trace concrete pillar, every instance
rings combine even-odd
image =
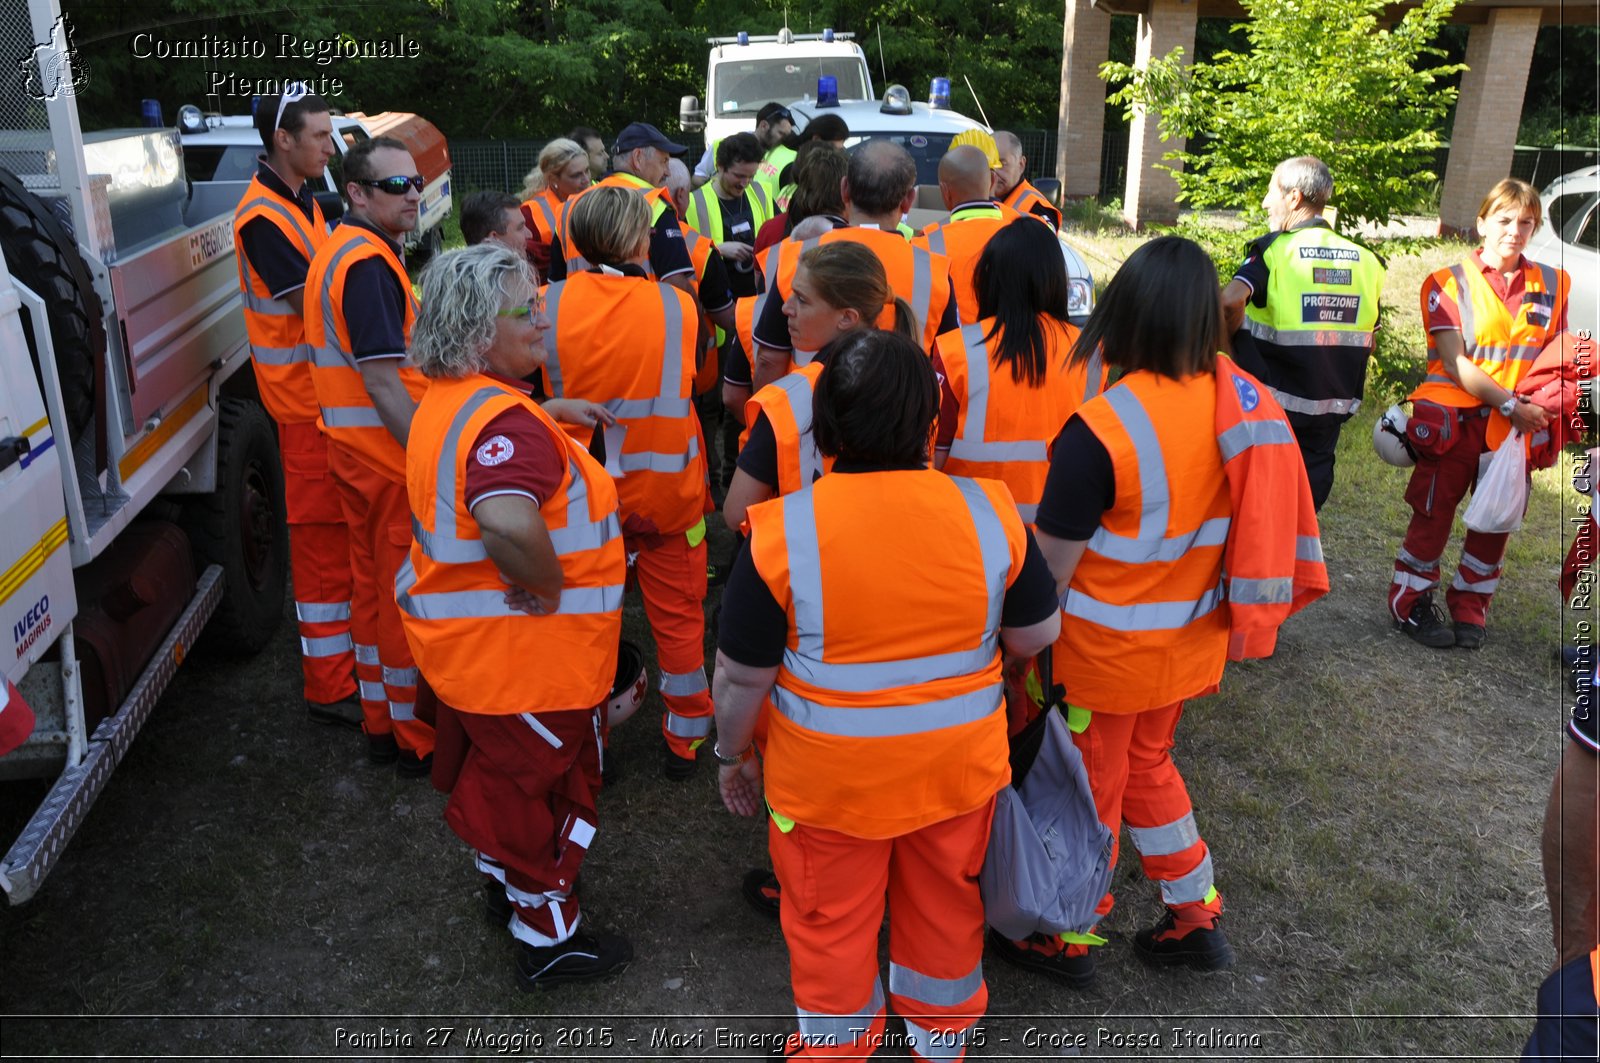
[[[1155,168],[1156,164],[1174,165],[1163,158],[1167,153],[1185,148],[1185,138],[1163,139],[1160,134],[1158,116],[1137,108],[1131,125],[1123,217],[1132,227],[1141,228],[1151,223],[1170,223],[1178,220],[1177,183],[1170,173]],[[1182,47],[1186,58],[1193,59],[1198,14],[1195,0],[1150,0],[1147,10],[1137,18],[1135,67],[1145,69],[1152,59],[1166,56],[1173,48]]]
[[[1092,6],[1092,0],[1065,0],[1065,9],[1056,166],[1056,174],[1062,185],[1064,198],[1087,198],[1099,196],[1104,128],[1106,85],[1099,75],[1099,67],[1108,59],[1111,15]]]
[[[1514,146],[1541,14],[1539,8],[1496,8],[1489,10],[1487,22],[1470,28],[1466,62],[1452,130],[1440,205],[1440,232],[1444,235],[1473,232],[1478,205],[1497,181],[1510,175]]]

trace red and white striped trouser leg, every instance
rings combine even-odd
[[[372,528],[372,494],[383,481],[381,476],[335,441],[329,444],[329,460],[349,531],[351,586],[351,611],[350,624],[358,692],[363,714],[363,729],[368,736],[392,734],[387,695],[384,686],[378,646],[380,597],[376,575],[376,558]]]
[[[1453,619],[1459,622],[1484,625],[1490,601],[1500,582],[1503,559],[1509,535],[1468,531],[1463,544],[1463,551],[1457,572],[1446,593],[1446,602]]]
[[[314,422],[278,424],[278,431],[285,478],[286,519],[289,527],[292,585],[301,644],[304,698],[324,704],[342,700],[355,690],[353,646],[350,627],[351,605],[351,565],[349,533],[338,487],[329,467],[328,442]]]

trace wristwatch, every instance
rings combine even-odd
[[[749,756],[752,747],[748,745],[736,755],[730,756],[723,753],[718,744],[714,742],[712,751],[716,760],[723,766],[736,766],[742,764]]]
[[[1499,413],[1504,416],[1509,418],[1517,406],[1519,401],[1515,395],[1512,395],[1504,402],[1497,407]]]

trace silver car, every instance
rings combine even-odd
[[[1576,333],[1586,329],[1590,338],[1600,333],[1600,166],[1590,166],[1559,178],[1546,187],[1542,194],[1544,222],[1530,240],[1525,252],[1528,258],[1566,270],[1572,281],[1568,313],[1569,328]]]

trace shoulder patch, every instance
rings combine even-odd
[[[1231,379],[1238,394],[1243,412],[1251,412],[1259,405],[1260,399],[1258,390],[1245,377],[1236,375]]]
[[[514,454],[514,445],[505,435],[497,435],[492,437],[479,446],[475,453],[475,459],[482,466],[491,467],[499,465],[510,459]]]
[[[1436,312],[1439,308],[1441,300],[1441,294],[1438,289],[1434,289],[1429,293],[1428,300],[1428,306],[1429,312]]]

